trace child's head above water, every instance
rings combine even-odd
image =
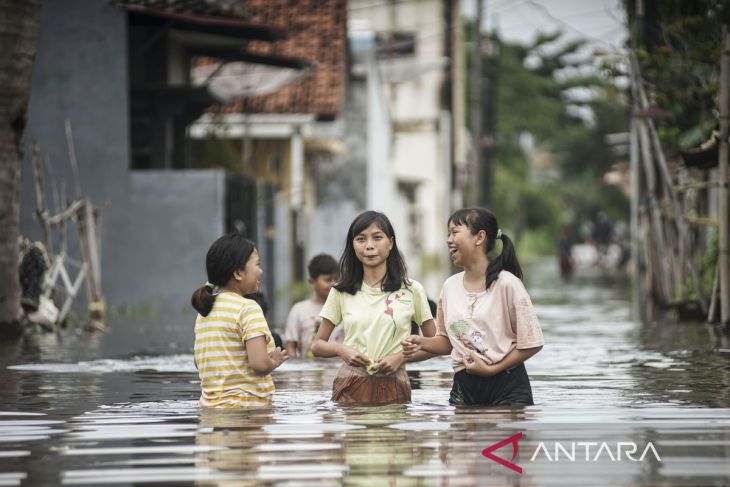
[[[363,279],[363,266],[373,266],[382,265],[384,260],[386,270],[380,286],[383,291],[393,292],[410,283],[407,277],[407,271],[405,263],[398,249],[395,234],[391,223],[385,214],[374,211],[366,211],[357,216],[349,228],[346,239],[345,248],[339,262],[340,276],[335,288],[341,291],[353,294],[360,290]]]
[[[262,272],[259,266],[259,257],[253,242],[238,233],[230,233],[219,238],[212,244],[206,255],[206,263],[207,281],[205,285],[195,291],[191,298],[191,304],[201,315],[207,316],[212,308],[215,301],[214,287],[218,287],[221,292],[229,291],[242,295],[258,292],[260,276]]]
[[[308,265],[309,279],[309,283],[313,290],[316,298],[320,301],[325,301],[334,283],[337,279],[338,267],[337,261],[330,255],[326,254],[318,254],[310,260]]]

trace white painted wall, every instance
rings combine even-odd
[[[398,182],[417,185],[415,201],[411,203],[396,189],[393,203],[386,212],[395,226],[401,250],[406,258],[411,276],[424,284],[430,297],[437,298],[442,284],[451,269],[448,264],[443,227],[450,211],[450,173],[451,159],[449,150],[450,128],[443,121],[439,99],[443,77],[444,45],[445,27],[442,14],[442,2],[438,0],[418,0],[378,4],[368,0],[349,0],[348,5],[349,20],[361,26],[366,25],[375,32],[402,31],[416,33],[416,53],[413,57],[379,61],[384,80],[382,86],[388,105],[392,131],[392,151],[390,155],[390,170],[397,186]],[[410,67],[405,71],[416,73],[416,77],[402,81],[389,83],[387,73],[397,64],[399,69],[409,63]],[[420,225],[410,224],[410,214],[413,210],[421,214]],[[434,269],[433,258],[440,258],[442,265]]]

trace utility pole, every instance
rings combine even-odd
[[[498,77],[495,70],[490,70],[488,65],[486,71],[483,60],[482,61],[482,113],[481,123],[482,127],[482,135],[480,139],[481,164],[482,170],[480,184],[481,190],[479,205],[486,208],[490,208],[492,201],[492,178],[493,170],[494,138],[496,130],[496,107],[497,85]],[[488,45],[483,46],[482,54],[487,53],[491,56],[494,52],[495,45],[490,38],[487,39]]]
[[[719,99],[720,119],[719,172],[720,188],[718,192],[719,196],[719,252],[718,261],[720,280],[719,287],[720,295],[721,323],[730,323],[730,267],[729,244],[730,236],[728,230],[730,216],[728,211],[730,191],[728,187],[730,183],[729,178],[728,144],[730,109],[729,91],[730,87],[730,36],[727,25],[723,25],[722,32],[722,38],[720,68],[720,88]]]
[[[643,321],[643,317],[640,304],[641,298],[640,278],[641,262],[639,239],[640,234],[639,221],[639,202],[641,191],[640,181],[639,126],[639,121],[632,116],[630,123],[630,188],[631,192],[630,207],[630,236],[631,256],[634,268],[632,283],[632,310],[634,317],[637,321]]]
[[[482,116],[483,111],[482,106],[484,102],[482,84],[482,42],[481,27],[485,0],[476,0],[476,15],[473,38],[473,50],[471,72],[471,125],[474,144],[474,154],[476,165],[476,182],[473,193],[470,197],[472,204],[482,205],[485,199],[485,192],[489,190],[483,186],[484,178],[483,156],[482,151],[483,125]]]

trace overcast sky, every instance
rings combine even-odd
[[[625,17],[620,0],[484,0],[487,21],[482,26],[490,31],[496,28],[503,39],[528,44],[534,39],[538,32],[550,33],[559,29],[563,31],[566,39],[581,37],[589,41],[592,47],[606,50],[619,49],[628,37],[623,21]],[[471,17],[475,15],[477,0],[462,0],[462,10],[464,14]]]

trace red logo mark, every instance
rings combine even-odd
[[[518,442],[523,436],[522,431],[510,437],[500,441],[486,448],[482,452],[483,456],[496,462],[521,474],[523,473],[523,469],[517,465],[513,463],[518,454],[519,449]],[[513,449],[513,454],[511,460],[508,461],[493,454],[492,452],[501,448],[511,442]]]

